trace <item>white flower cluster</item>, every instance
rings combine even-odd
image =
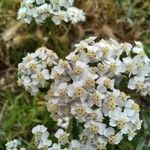
[[[35,53],[27,54],[28,55],[24,58],[23,59],[22,64],[21,62],[18,66],[18,84],[21,86],[25,86],[23,87],[33,95],[36,95],[41,87],[44,88],[46,85],[46,80],[47,82],[50,78],[50,70],[52,66],[57,64],[57,62],[58,56],[52,51],[44,47],[40,47],[42,48],[37,49]]]
[[[57,25],[59,25],[61,22],[62,21],[68,22],[69,21],[73,24],[75,24],[79,22],[80,21],[85,21],[85,14],[82,10],[75,7],[73,7],[74,0],[36,0],[23,0],[22,6],[21,7],[18,12],[18,19],[20,19],[24,22],[29,23],[34,19],[36,22],[37,23],[42,23],[44,22],[46,18],[51,17],[52,21]]]
[[[75,50],[68,55],[65,60],[60,59],[56,65],[52,68],[48,79],[52,81],[50,88],[44,97],[47,101],[47,108],[52,118],[57,121],[57,125],[64,129],[58,129],[54,137],[58,139],[58,143],[50,144],[49,142],[47,149],[51,150],[53,146],[56,146],[58,150],[65,148],[69,150],[79,149],[80,150],[105,150],[108,144],[119,144],[125,135],[127,136],[129,141],[133,139],[137,132],[141,128],[142,122],[139,117],[139,113],[140,109],[138,104],[123,92],[118,89],[117,88],[118,77],[125,76],[129,79],[128,88],[134,90],[134,89],[144,95],[149,95],[150,80],[150,61],[144,52],[142,43],[136,41],[135,46],[128,43],[119,43],[113,39],[107,40],[100,40],[99,42],[95,42],[96,37],[91,37],[75,45]],[[70,139],[73,137],[68,133],[66,132],[70,121],[75,119],[77,125],[82,129],[79,134],[77,139]],[[39,135],[43,136],[43,132]]]
[[[131,76],[133,72],[130,69],[129,64],[125,60],[130,57],[131,60],[136,57],[140,57],[144,59],[148,59],[145,54],[141,55],[137,55],[132,58],[129,54],[133,53],[131,49],[129,49],[130,44],[124,43],[119,44],[119,43],[111,39],[107,41],[103,40],[95,42],[95,37],[90,37],[90,38],[80,42],[81,43],[75,45],[75,50],[65,58],[68,60],[60,60],[57,66],[53,67],[51,71],[50,78],[55,81],[51,85],[50,89],[45,97],[48,102],[47,104],[47,108],[50,112],[53,119],[56,120],[67,116],[71,118],[75,118],[79,123],[83,123],[83,132],[79,135],[80,139],[80,143],[86,143],[86,145],[91,145],[95,149],[104,149],[107,144],[118,144],[123,138],[123,136],[127,134],[129,140],[132,140],[135,135],[136,135],[136,131],[140,129],[142,121],[139,118],[139,113],[140,109],[138,104],[137,104],[128,96],[126,94],[115,88],[115,82],[116,77],[122,74]],[[148,61],[144,60],[143,66],[149,69],[149,65]],[[137,61],[137,65],[141,62]],[[141,71],[137,69],[138,73]]]
[[[5,144],[6,148],[6,150],[27,150],[25,148],[21,147],[21,142],[19,141],[21,140],[15,139],[11,141],[10,141]]]
[[[60,144],[54,143],[52,143],[52,141],[48,139],[49,135],[49,134],[46,127],[42,125],[39,125],[35,126],[32,130],[33,135],[34,133],[34,139],[35,145],[36,145],[38,149],[51,150],[67,150],[65,149],[61,149],[61,145],[68,143],[68,140],[69,134],[62,129],[58,129],[56,133],[55,134],[55,138],[59,139],[58,140],[58,143]]]
[[[33,135],[34,133],[34,140],[35,144],[37,147],[37,149],[52,150],[91,150],[91,148],[94,148],[90,146],[92,145],[88,145],[80,143],[78,140],[71,140],[71,142],[69,142],[69,138],[70,134],[66,132],[62,129],[58,129],[56,133],[55,132],[54,136],[57,140],[57,142],[51,142],[53,141],[48,139],[49,134],[46,127],[42,125],[39,125],[35,126],[32,130]],[[65,146],[68,145],[67,147]]]
[[[48,140],[48,139],[49,134],[46,127],[42,125],[38,125],[32,129],[32,133],[34,134],[34,139],[35,145],[36,145],[38,149],[44,149],[45,147],[45,149],[52,145],[52,141],[50,140]]]
[[[137,46],[133,47],[132,51],[134,55],[134,57],[131,57],[131,55],[123,59],[123,60],[127,67],[127,71],[128,71],[130,76],[132,76],[129,81],[128,86],[128,88],[132,90],[136,90],[136,91],[141,93],[141,95],[146,96],[146,95],[150,95],[150,60],[146,55],[144,52],[144,48],[142,43],[140,42],[135,42]]]

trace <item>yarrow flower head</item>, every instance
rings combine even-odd
[[[32,130],[33,135],[34,133],[34,139],[35,145],[36,145],[38,149],[43,149],[41,148],[46,149],[48,148],[48,147],[52,145],[52,141],[50,140],[48,140],[48,138],[49,134],[46,127],[42,125],[39,125],[35,126]]]
[[[45,87],[46,83],[50,78],[50,70],[53,65],[57,64],[57,60],[58,58],[56,54],[50,50],[44,47],[40,47],[42,48],[37,49],[35,53],[27,54],[28,55],[24,58],[23,59],[22,64],[21,62],[18,66],[18,84],[25,87],[25,89],[31,93],[32,95],[36,95],[39,91],[39,88],[44,87]]]
[[[27,24],[31,23],[32,20],[35,20],[37,24],[38,23],[42,23],[44,22],[46,18],[51,17],[52,21],[57,25],[58,25],[62,22],[60,21],[70,22],[73,24],[75,24],[79,22],[80,21],[85,21],[85,14],[82,10],[77,8],[73,6],[74,0],[47,0],[49,1],[43,0],[23,0],[22,5],[18,12],[18,19],[20,19],[24,22],[29,23]]]
[[[128,88],[137,92],[143,95],[150,95],[150,81],[150,61],[144,52],[142,44],[136,42],[135,46],[128,43],[119,43],[113,39],[96,41],[94,36],[89,38],[75,45],[75,50],[68,55],[65,60],[60,59],[57,63],[53,63],[54,66],[49,73],[49,79],[51,80],[51,84],[44,97],[47,102],[47,109],[50,113],[51,118],[56,121],[58,126],[60,127],[56,132],[54,136],[57,140],[57,143],[47,145],[49,149],[61,149],[65,148],[71,150],[75,149],[84,150],[98,149],[102,150],[106,148],[108,144],[119,144],[125,135],[131,141],[137,133],[138,130],[140,130],[142,123],[139,116],[140,108],[138,104],[128,95],[119,89],[118,84],[118,77],[126,76],[128,80]],[[76,123],[76,127],[81,127],[79,133],[75,139],[73,137],[67,130],[72,122]],[[25,72],[24,70],[21,77],[23,78]],[[43,135],[41,128],[40,136]],[[47,80],[45,77],[43,80]],[[37,62],[36,66],[38,66]]]
[[[5,144],[6,148],[6,150],[27,150],[25,148],[21,146],[21,141],[17,139],[13,139],[15,140],[9,141]]]

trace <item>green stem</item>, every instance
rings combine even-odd
[[[0,113],[0,124],[1,124],[4,112],[5,112],[8,102],[8,100],[6,100],[4,104]]]
[[[113,150],[115,150],[115,146],[113,145],[111,145],[110,149]]]
[[[67,36],[69,33],[72,27],[72,24],[68,24],[70,25],[67,27],[63,24],[63,26],[65,30],[65,34],[63,35]]]
[[[77,139],[79,134],[79,130],[76,119],[74,117],[72,121],[73,123],[72,132],[73,138]]]
[[[58,39],[56,35],[54,27],[53,22],[50,22],[50,26],[51,38],[53,41],[53,43],[56,49],[55,50],[58,55],[61,55],[61,47],[59,45]]]

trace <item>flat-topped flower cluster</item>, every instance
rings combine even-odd
[[[25,58],[24,56],[22,63],[21,62],[18,66],[18,83],[19,85],[23,85],[25,89],[31,93],[32,95],[36,95],[39,91],[39,88],[45,87],[46,81],[50,79],[50,71],[51,67],[52,67],[57,64],[58,56],[52,51],[44,47],[40,47],[42,48],[37,49],[35,53],[31,53],[30,55],[29,52]]]
[[[18,12],[18,19],[20,19],[24,22],[29,23],[27,24],[31,23],[32,20],[35,20],[36,23],[42,23],[44,22],[46,18],[50,17],[55,24],[58,25],[62,22],[60,21],[70,22],[73,24],[75,24],[79,22],[80,21],[85,21],[85,14],[82,10],[77,8],[73,6],[74,0],[23,0],[23,1],[22,5]]]
[[[135,46],[128,43],[119,43],[113,39],[107,40],[101,40],[95,43],[96,37],[91,37],[75,45],[75,50],[68,55],[65,60],[58,60],[56,55],[52,57],[47,56],[47,59],[51,60],[52,67],[48,71],[48,78],[44,77],[47,73],[42,74],[42,82],[34,78],[34,76],[28,67],[26,59],[19,66],[19,82],[27,88],[26,82],[30,85],[30,89],[37,87],[38,91],[33,94],[35,95],[39,92],[39,88],[48,86],[45,82],[51,81],[50,87],[44,97],[47,102],[47,109],[50,113],[51,118],[58,122],[59,129],[54,136],[58,141],[54,143],[48,140],[48,133],[45,127],[39,125],[33,129],[33,134],[35,134],[36,143],[39,149],[45,147],[49,150],[57,149],[59,150],[64,148],[70,150],[79,149],[84,150],[101,150],[106,149],[108,144],[119,144],[124,137],[127,136],[128,140],[132,140],[137,133],[137,131],[141,129],[142,122],[139,117],[139,113],[140,109],[138,104],[128,95],[124,92],[119,90],[118,87],[118,77],[126,77],[128,81],[128,88],[145,96],[150,94],[150,60],[145,53],[141,42],[135,42]],[[68,132],[70,121],[76,119],[76,126],[81,127],[76,139],[73,139],[71,133]],[[26,81],[26,77],[29,76],[34,79]],[[46,62],[44,68],[40,69],[40,74],[47,66]],[[45,59],[40,59],[40,64],[44,62]],[[40,68],[37,63],[35,63],[36,69]],[[34,130],[38,130],[36,135]],[[26,69],[28,69],[29,75],[27,73]],[[41,52],[45,48],[41,48]],[[37,52],[36,52],[31,55],[35,55]],[[39,86],[33,86],[35,85],[41,85]],[[53,55],[55,54],[50,51]],[[29,57],[31,54],[28,54]],[[22,68],[24,68],[22,72]]]

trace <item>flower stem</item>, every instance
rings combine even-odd
[[[51,38],[53,41],[53,42],[55,49],[56,52],[59,56],[61,53],[61,47],[59,46],[59,42],[57,36],[55,32],[54,26],[52,21],[51,20],[50,25]]]

